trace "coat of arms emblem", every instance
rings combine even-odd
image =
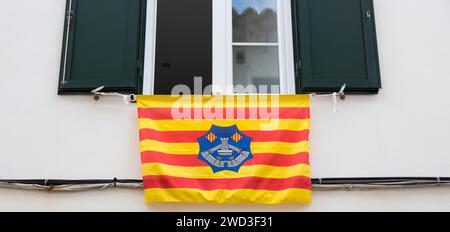
[[[199,159],[207,162],[214,172],[214,173],[227,170],[238,172],[241,166],[247,161],[253,158],[253,156],[250,150],[250,146],[252,138],[247,136],[240,131],[239,130],[236,125],[229,127],[221,127],[213,125],[209,131],[203,136],[198,139],[200,147]]]

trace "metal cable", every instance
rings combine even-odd
[[[338,190],[353,191],[383,190],[394,189],[408,189],[421,188],[444,187],[450,187],[450,178],[436,177],[408,177],[404,178],[390,177],[385,178],[328,178],[312,179],[312,186],[313,190],[322,191],[334,191]],[[0,188],[9,188],[25,190],[55,191],[56,192],[72,192],[94,190],[102,190],[112,188],[141,189],[143,186],[142,180],[132,179],[115,179],[70,180],[51,180],[47,179],[25,180],[0,180]]]

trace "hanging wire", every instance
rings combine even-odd
[[[379,178],[320,178],[312,179],[312,189],[318,191],[336,191],[338,190],[353,191],[384,190],[393,189],[406,189],[421,188],[444,187],[450,187],[450,177],[381,177]],[[73,192],[93,190],[103,190],[113,188],[138,189],[142,189],[143,185],[142,180],[134,179],[126,179],[122,180],[115,178],[110,180],[105,179],[101,180],[97,179],[87,180],[53,180],[47,179],[25,180],[0,180],[0,188],[9,188],[25,190],[33,190],[63,192]]]
[[[132,94],[123,94],[115,92],[102,92],[102,91],[105,87],[106,86],[101,86],[91,91],[91,94],[93,94],[95,100],[99,100],[100,96],[117,96],[122,98],[124,103],[128,104],[136,102],[136,95]],[[333,105],[333,112],[336,114],[338,110],[337,108],[338,102],[338,97],[342,98],[340,99],[345,99],[345,91],[347,84],[344,84],[339,91],[340,92],[334,92],[330,94],[322,94],[312,93],[310,94],[312,98],[317,98],[332,97]]]
[[[117,96],[122,98],[124,103],[127,104],[129,104],[136,101],[136,95],[132,94],[123,94],[115,92],[101,92],[105,87],[106,86],[101,86],[91,91],[91,95],[92,93],[94,95],[94,99],[97,100],[101,97],[99,96]]]
[[[334,114],[337,114],[338,110],[337,105],[338,107],[338,97],[342,98],[340,99],[345,99],[345,91],[347,84],[344,84],[341,88],[339,92],[334,92],[330,94],[320,94],[312,93],[311,96],[312,98],[327,97],[332,97],[333,105],[333,110]]]

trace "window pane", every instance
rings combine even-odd
[[[271,85],[279,86],[279,80],[278,47],[275,46],[271,47],[248,47],[233,47],[233,81],[234,85],[243,85],[245,88],[249,85],[255,85],[260,91],[258,92],[265,92],[260,89],[260,85],[268,85],[267,93],[279,93],[279,91],[271,91]],[[251,91],[251,93],[258,93],[255,91]]]
[[[212,45],[213,41],[213,28],[211,24],[213,20],[211,11],[213,2],[212,0],[162,0],[157,2],[156,37],[155,62],[154,94],[171,94],[174,87],[178,85],[186,85],[194,92],[194,77],[202,77],[202,82],[204,86],[212,85],[213,49]]]
[[[233,42],[277,42],[277,0],[233,0]]]

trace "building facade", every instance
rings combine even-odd
[[[362,37],[361,50],[332,58],[349,57],[343,60],[314,60],[326,46],[332,47],[339,32],[333,33],[332,28],[310,27],[311,38],[324,33],[330,37],[322,41],[316,39],[304,44],[304,26],[296,24],[295,6],[311,13],[310,20],[326,20],[327,15],[313,14],[315,7],[303,8],[287,1],[258,1],[252,11],[232,1],[182,1],[184,6],[172,9],[173,1],[146,1],[146,5],[127,5],[128,14],[105,20],[116,22],[114,30],[105,28],[105,35],[127,31],[126,45],[115,51],[108,50],[109,40],[94,46],[104,45],[105,53],[89,54],[92,44],[82,42],[93,30],[79,25],[77,34],[67,34],[68,0],[5,0],[0,3],[0,81],[5,99],[2,103],[2,114],[0,122],[0,179],[80,179],[141,178],[136,105],[124,105],[118,98],[103,97],[96,101],[87,92],[100,83],[81,82],[85,70],[95,70],[118,80],[132,76],[129,80],[107,83],[113,90],[150,94],[165,93],[177,84],[193,85],[192,76],[202,76],[204,84],[215,84],[211,91],[221,93],[220,88],[232,83],[279,85],[279,92],[286,94],[317,91],[322,92],[334,91],[344,83],[349,84],[349,92],[356,92],[339,101],[337,114],[333,113],[331,100],[326,98],[312,99],[311,152],[312,177],[450,176],[449,135],[450,105],[445,87],[450,81],[450,0],[374,0],[367,10],[361,6],[370,1],[351,1],[360,3],[362,24],[377,17],[358,32],[345,34]],[[34,192],[0,189],[0,210],[53,211],[57,210],[78,211],[169,211],[202,210],[225,211],[231,210],[302,211],[328,211],[343,210],[370,211],[429,210],[447,211],[450,207],[449,188],[355,192],[334,191],[326,192],[313,191],[313,202],[310,206],[294,205],[260,206],[234,205],[163,204],[145,205],[141,190],[112,190],[71,193]],[[107,60],[105,67],[115,62],[122,64],[120,53],[134,57],[105,74],[101,65],[92,65],[97,60]],[[314,82],[316,77],[342,78],[341,72],[352,78],[329,83],[325,81]],[[306,48],[311,49],[310,61],[302,59]],[[359,83],[350,81],[360,78],[376,82]],[[185,30],[172,28],[185,22]],[[130,12],[138,12],[142,17],[133,18]],[[167,58],[164,54],[172,54],[180,60]],[[184,11],[198,9],[197,15]],[[297,73],[310,73],[310,79]],[[128,46],[137,48],[132,55]],[[146,24],[132,24],[144,19]],[[338,43],[344,46],[357,46],[353,44]],[[171,36],[185,40],[171,40]],[[243,33],[237,28],[248,28]],[[263,25],[265,30],[255,30]],[[90,11],[86,17],[94,17]],[[366,41],[375,38],[373,44]],[[66,45],[76,48],[71,51]],[[225,89],[225,94],[234,91]],[[104,4],[108,1],[95,1]]]

